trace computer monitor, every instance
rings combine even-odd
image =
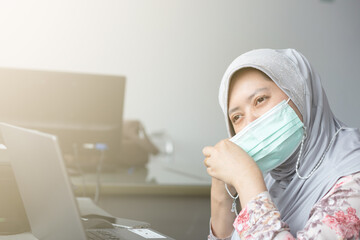
[[[122,134],[123,112],[125,85],[125,77],[121,76],[60,72],[17,69],[8,69],[0,68],[0,121],[28,128],[35,129],[58,136],[64,156],[75,156],[85,161],[91,161],[91,155],[101,151],[105,152],[105,162],[115,162],[120,155]]]

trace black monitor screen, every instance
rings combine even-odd
[[[123,107],[124,100],[125,78],[120,76],[41,71],[13,69],[0,69],[0,121],[53,134],[58,136],[63,154],[70,155],[89,153],[106,150],[107,161],[115,160],[119,155],[121,143]]]

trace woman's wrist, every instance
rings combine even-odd
[[[240,203],[242,208],[245,208],[248,202],[259,194],[267,190],[263,177],[260,171],[258,172],[260,173],[255,174],[248,178],[246,177],[242,178],[242,179],[238,178],[236,182],[235,181],[234,186],[239,196]]]
[[[225,204],[228,205],[230,201],[231,203],[232,201],[232,199],[227,192],[225,188],[225,184],[224,182],[217,179],[213,178],[211,188],[211,192],[212,200],[216,202],[217,204],[221,205]],[[234,196],[237,194],[235,188],[229,185],[228,184],[228,188],[231,194]]]

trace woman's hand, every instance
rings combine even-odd
[[[227,139],[225,139],[216,144],[214,147],[208,146],[203,149],[203,153],[205,157],[204,163],[206,164],[208,174],[213,177],[231,185],[235,187],[239,195],[241,204],[243,207],[252,198],[264,191],[266,191],[266,187],[260,170],[253,159],[241,148]]]
[[[216,144],[214,147],[208,146],[203,149],[203,153],[206,157],[204,161],[209,175],[234,186],[239,178],[243,178],[247,176],[256,174],[261,173],[256,164],[254,160],[241,148],[232,142],[227,139],[225,139]]]

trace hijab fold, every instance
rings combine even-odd
[[[282,49],[278,50],[268,49],[259,49],[245,53],[234,60],[224,74],[219,91],[219,102],[225,116],[225,120],[230,138],[235,134],[228,116],[228,95],[231,78],[236,71],[249,67],[257,69],[268,75],[274,82],[294,103],[302,115],[307,137],[304,143],[302,155],[300,161],[299,172],[301,176],[308,176],[324,154],[324,160],[320,166],[309,179],[305,180],[300,179],[295,172],[296,161],[299,153],[299,149],[282,164],[265,176],[265,181],[271,197],[281,214],[281,219],[288,224],[293,235],[298,231],[303,229],[309,217],[311,209],[317,201],[327,193],[340,177],[349,175],[360,171],[360,133],[358,129],[349,128],[335,117],[331,110],[319,76],[314,71],[307,59],[300,53],[293,49]],[[328,151],[326,149],[335,133],[341,127],[343,127]],[[238,239],[235,232],[233,239]]]

